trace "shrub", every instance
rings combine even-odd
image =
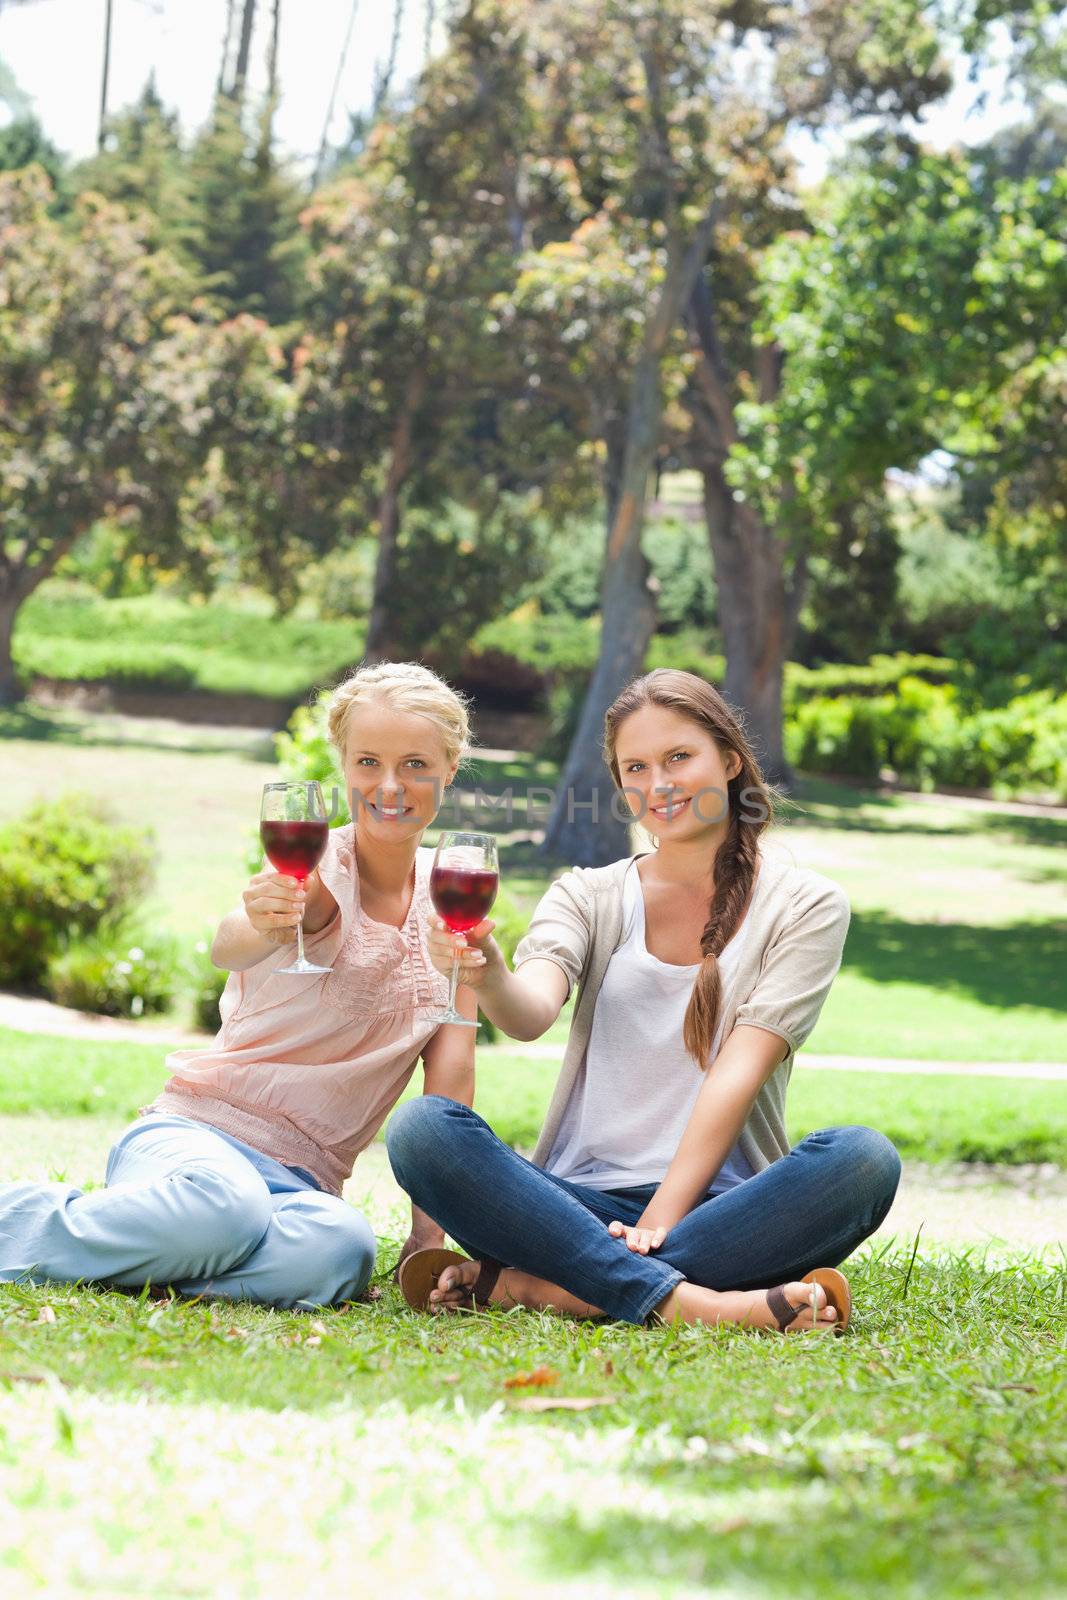
[[[830,664],[815,668],[806,668],[795,663],[787,663],[785,670],[785,701],[787,709],[816,696],[851,695],[875,695],[899,687],[904,677],[916,678],[932,684],[955,683],[959,664],[946,658],[899,652],[893,655],[873,655],[866,664]]]
[[[275,752],[280,769],[279,780],[317,781],[321,783],[331,826],[341,826],[351,819],[337,757],[327,737],[325,711],[326,695],[314,705],[299,707],[291,716],[285,730],[274,736]],[[257,836],[255,860],[258,864],[251,870],[256,871],[263,854]]]
[[[47,983],[52,998],[62,1005],[111,1016],[137,1017],[166,1009],[176,990],[179,971],[175,941],[143,933],[128,925],[102,927],[94,934],[71,943],[49,963]]]
[[[150,833],[118,824],[105,806],[68,794],[52,802],[38,801],[20,818],[0,829],[0,982],[40,985],[52,960],[70,942],[93,934],[106,921],[116,921],[131,909],[151,885],[153,851]]]
[[[800,705],[785,730],[786,755],[790,762],[803,770],[811,772],[829,771],[860,777],[876,777],[886,758],[886,742],[880,727],[881,702],[840,697],[836,698],[818,697]]]
[[[191,998],[192,1018],[194,1026],[214,1034],[220,1028],[220,999],[229,974],[215,966],[211,959],[209,941],[201,938],[184,964],[185,987]]]
[[[936,685],[905,677],[895,695],[818,697],[797,705],[786,725],[786,754],[801,770],[832,772],[872,778],[886,765],[904,779],[928,787],[940,785],[991,789],[1000,794],[1042,792],[1067,799],[1067,698],[1042,691],[1016,698],[1006,706],[967,713],[952,685]]]
[[[37,674],[64,681],[103,681],[126,688],[182,690],[193,686],[197,679],[197,667],[192,653],[187,649],[148,642],[117,643],[109,640],[88,641],[53,637],[35,638],[20,637],[16,654],[22,674]]]

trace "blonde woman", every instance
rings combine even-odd
[[[176,1052],[167,1059],[171,1075],[159,1098],[122,1134],[109,1155],[105,1188],[86,1193],[59,1183],[0,1185],[0,1281],[92,1280],[118,1287],[170,1284],[179,1294],[242,1298],[283,1308],[329,1305],[360,1295],[374,1270],[375,1239],[365,1219],[341,1198],[342,1184],[406,1086],[421,1054],[427,1092],[469,1105],[474,1088],[473,1029],[436,1026],[449,986],[435,970],[428,951],[430,851],[419,845],[468,746],[468,716],[462,699],[435,674],[415,664],[364,667],[337,688],[328,705],[328,732],[343,768],[354,820],[331,832],[327,853],[305,887],[267,867],[255,875],[215,935],[212,958],[230,973],[221,1002],[222,1028],[208,1050]],[[309,954],[330,970],[320,978],[287,974],[296,922],[303,918]],[[441,1230],[414,1207],[407,1250],[442,1242]],[[459,1003],[466,1016],[475,1017],[473,996],[464,988]]]
[[[606,719],[605,751],[615,782],[658,848],[604,868],[566,872],[545,894],[509,971],[485,921],[464,938],[436,923],[430,949],[442,973],[460,945],[463,979],[489,1018],[513,1039],[534,1040],[552,1025],[575,984],[578,994],[562,1071],[531,1163],[506,1146],[469,1107],[438,1097],[403,1106],[391,1122],[387,1142],[395,1175],[414,1200],[460,1242],[470,1259],[436,1248],[409,1257],[400,1274],[409,1303],[436,1309],[498,1302],[632,1321],[726,1322],[792,1331],[844,1327],[850,1311],[848,1284],[834,1268],[880,1225],[894,1197],[901,1165],[891,1142],[870,1128],[844,1127],[815,1132],[791,1150],[784,1125],[784,1097],[795,1053],[812,1029],[839,966],[849,918],[848,900],[832,881],[764,853],[760,846],[772,799],[737,720],[715,688],[689,673],[660,670],[634,682],[617,698]]]

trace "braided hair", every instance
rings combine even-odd
[[[721,982],[717,959],[739,926],[753,886],[759,859],[758,838],[772,818],[774,799],[738,719],[717,689],[695,674],[673,669],[657,669],[633,681],[622,691],[605,714],[604,754],[617,787],[623,787],[616,751],[617,736],[623,722],[636,711],[653,705],[671,710],[692,720],[711,736],[724,758],[732,751],[740,760],[740,768],[727,784],[728,826],[713,863],[714,889],[701,939],[702,960],[684,1018],[683,1044],[702,1071],[708,1066],[721,1004]]]

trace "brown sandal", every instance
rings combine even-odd
[[[452,1250],[434,1247],[413,1251],[400,1265],[397,1275],[398,1284],[407,1303],[414,1310],[428,1310],[430,1305],[430,1293],[437,1285],[441,1275],[448,1266],[469,1262],[470,1258]],[[491,1291],[501,1270],[500,1264],[495,1261],[483,1260],[477,1280],[468,1292],[474,1306],[481,1308],[488,1305]]]
[[[817,1284],[825,1290],[827,1303],[837,1311],[837,1318],[833,1326],[835,1333],[843,1333],[848,1326],[851,1312],[851,1296],[847,1279],[835,1268],[817,1268],[805,1275],[802,1281]],[[786,1296],[781,1286],[775,1286],[766,1292],[768,1306],[776,1320],[780,1331],[785,1332],[807,1306],[807,1302],[795,1307]]]

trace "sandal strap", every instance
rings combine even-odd
[[[502,1263],[492,1258],[481,1258],[481,1266],[479,1274],[473,1286],[472,1292],[475,1303],[480,1306],[488,1305],[491,1293],[503,1268]]]
[[[766,1291],[766,1298],[768,1306],[777,1322],[779,1330],[784,1332],[799,1315],[804,1307],[794,1307],[786,1296],[781,1286],[774,1286]]]

